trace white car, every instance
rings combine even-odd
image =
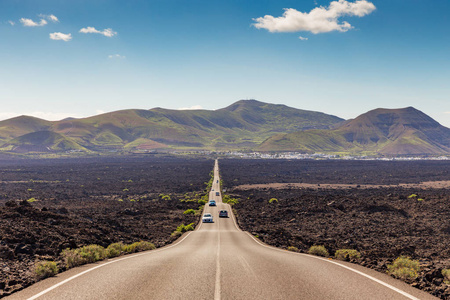
[[[209,213],[207,213],[203,215],[202,220],[203,223],[213,223],[213,216]]]

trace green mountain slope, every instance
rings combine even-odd
[[[254,100],[241,100],[230,106],[219,110],[172,110],[160,108],[156,108],[149,110],[127,110],[117,111],[81,119],[66,119],[52,123],[44,120],[42,124],[36,121],[34,126],[21,124],[18,119],[14,122],[15,126],[11,127],[12,120],[0,121],[0,134],[5,145],[11,145],[11,140],[28,133],[46,130],[54,132],[87,149],[97,151],[112,149],[146,149],[169,148],[226,149],[238,149],[255,147],[273,134],[284,133],[313,128],[328,128],[344,120],[337,117],[321,113],[296,109],[281,105],[268,104]]]
[[[353,120],[346,121],[334,129],[328,130],[310,130],[274,136],[263,142],[257,149],[268,151],[294,151],[340,153],[396,155],[415,155],[450,154],[450,129],[442,126],[427,115],[416,109],[409,107],[401,109],[376,109],[362,115]]]
[[[0,141],[6,141],[11,139],[31,132],[47,130],[51,128],[52,122],[33,117],[27,116],[21,116],[2,121],[0,121]]]
[[[14,152],[22,153],[31,152],[56,152],[74,150],[87,150],[69,138],[65,137],[61,134],[50,131],[37,131],[35,132],[29,133],[11,140],[9,143],[3,145],[3,147]]]

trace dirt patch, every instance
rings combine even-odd
[[[305,252],[313,245],[324,245],[332,256],[339,249],[349,248],[358,250],[362,255],[362,261],[353,261],[385,273],[389,264],[400,255],[406,255],[421,262],[421,270],[418,278],[407,282],[442,299],[450,299],[450,286],[445,284],[441,272],[443,268],[450,268],[450,189],[448,188],[450,163],[446,162],[439,163],[408,162],[409,164],[395,164],[356,162],[340,162],[336,164],[324,162],[284,161],[228,161],[221,161],[221,173],[227,189],[232,196],[239,198],[239,203],[235,205],[239,227],[258,236],[262,241],[275,246],[285,248],[292,246],[297,247],[301,252]],[[264,169],[264,177],[254,172]],[[274,184],[267,181],[274,178],[279,182]],[[342,182],[346,177],[351,183]],[[242,172],[237,179],[236,171]],[[300,182],[300,184],[289,184],[288,182]],[[246,188],[242,190],[242,184],[247,184]],[[279,201],[268,201],[274,197]],[[416,171],[424,175],[419,176]],[[404,176],[403,182],[400,175]]]
[[[300,189],[316,189],[314,190],[323,189],[356,189],[392,188],[399,187],[403,188],[416,189],[435,189],[439,188],[450,189],[450,181],[431,181],[427,182],[423,182],[414,184],[401,183],[396,185],[375,185],[361,184],[334,184],[324,183],[320,184],[300,183],[279,183],[257,184],[251,184],[241,185],[233,187],[233,191],[240,190],[263,189],[287,189],[291,188]]]
[[[187,209],[196,209],[199,205],[194,202],[180,202],[181,199],[203,193],[204,182],[209,180],[209,173],[213,167],[213,160],[193,160],[166,158],[105,158],[76,160],[72,159],[36,161],[32,160],[16,162],[8,161],[0,161],[1,190],[0,211],[0,298],[28,286],[38,280],[33,272],[35,262],[43,259],[59,261],[61,249],[74,248],[90,244],[97,244],[105,247],[114,242],[132,243],[140,240],[149,241],[160,247],[172,242],[174,238],[170,234],[182,223],[186,224],[199,221],[197,217],[182,214]],[[64,269],[64,265],[60,263],[60,268]]]

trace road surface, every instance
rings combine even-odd
[[[196,230],[188,233],[171,245],[159,249],[121,257],[72,269],[40,282],[30,287],[5,298],[9,300],[18,299],[181,299],[311,299],[437,299],[404,283],[381,273],[352,264],[308,255],[290,252],[263,244],[246,232],[241,231],[237,226],[229,205],[222,203],[221,193],[218,197],[215,192],[220,191],[218,162],[214,168],[214,179],[210,199],[216,200],[217,207],[205,206],[205,211],[213,215],[215,223],[200,223]],[[230,218],[218,218],[219,209],[229,210]]]

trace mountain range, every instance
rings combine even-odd
[[[69,118],[59,121],[49,121],[27,116],[22,116],[6,120],[0,122],[0,151],[17,153],[83,151],[88,152],[117,151],[129,151],[159,149],[247,150],[270,151],[285,151],[383,155],[429,155],[450,154],[450,129],[444,127],[423,113],[411,107],[400,109],[375,109],[352,120],[345,120],[335,116],[317,112],[297,109],[283,105],[276,105],[253,100],[241,100],[229,106],[216,110],[173,110],[158,108],[147,110],[132,109],[117,111],[80,119]]]

